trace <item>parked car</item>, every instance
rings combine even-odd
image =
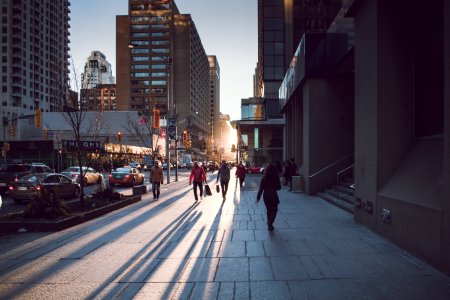
[[[93,184],[99,184],[102,182],[103,178],[102,174],[90,167],[82,167],[82,168],[84,183],[88,185]],[[74,166],[67,168],[60,173],[64,175],[79,183],[81,182],[80,169],[78,166]]]
[[[252,174],[260,174],[261,172],[261,168],[263,168],[263,165],[257,165],[247,168],[247,173]]]
[[[57,173],[39,173],[35,174],[29,174],[24,176],[17,181],[10,184],[9,187],[9,195],[16,203],[20,203],[23,201],[40,200],[45,196],[51,202],[56,199],[77,198],[80,194],[80,184],[75,182],[67,176]]]
[[[128,186],[140,185],[144,183],[144,174],[140,172],[137,168],[127,167],[121,167],[123,168],[118,168],[113,171],[109,176],[109,184],[112,186],[117,185],[115,184],[122,185],[130,185]]]
[[[53,173],[53,171],[48,167],[44,165],[20,164],[8,164],[0,173],[0,193],[4,194],[3,193],[7,191],[9,184],[18,180],[22,177],[29,174],[44,173]]]

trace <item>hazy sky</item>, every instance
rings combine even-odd
[[[257,60],[257,0],[177,0],[176,4],[182,14],[190,14],[196,26],[207,55],[216,55],[218,60],[221,72],[221,113],[230,114],[232,120],[240,119],[240,99],[253,96],[253,76]],[[115,33],[115,21],[116,15],[128,15],[128,0],[73,0],[71,4],[70,52],[79,82],[80,75],[85,62],[91,51],[98,50],[104,53],[111,64],[114,77],[116,72]],[[71,67],[71,76],[75,73]]]

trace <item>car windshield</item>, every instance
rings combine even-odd
[[[31,182],[42,181],[47,175],[48,174],[39,173],[37,174],[31,174],[23,176],[19,181],[26,182]]]
[[[30,170],[31,168],[30,166],[26,165],[11,165],[7,166],[6,172],[25,172]]]
[[[117,167],[116,172],[125,173],[129,173],[131,172],[131,168],[118,168]]]

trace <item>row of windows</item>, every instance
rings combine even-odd
[[[166,37],[170,34],[167,32],[151,32],[153,33],[147,32],[133,32],[131,35],[132,38],[143,38],[154,37],[152,38],[161,37]]]
[[[153,25],[145,24],[132,24],[131,27],[132,30],[147,30],[151,29],[154,30],[169,29],[169,26],[164,24],[151,24]]]

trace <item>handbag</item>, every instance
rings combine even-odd
[[[212,193],[210,188],[208,184],[205,184],[205,194],[208,196],[212,196]]]
[[[217,183],[216,188],[216,192],[219,193],[220,191],[220,187]]]

